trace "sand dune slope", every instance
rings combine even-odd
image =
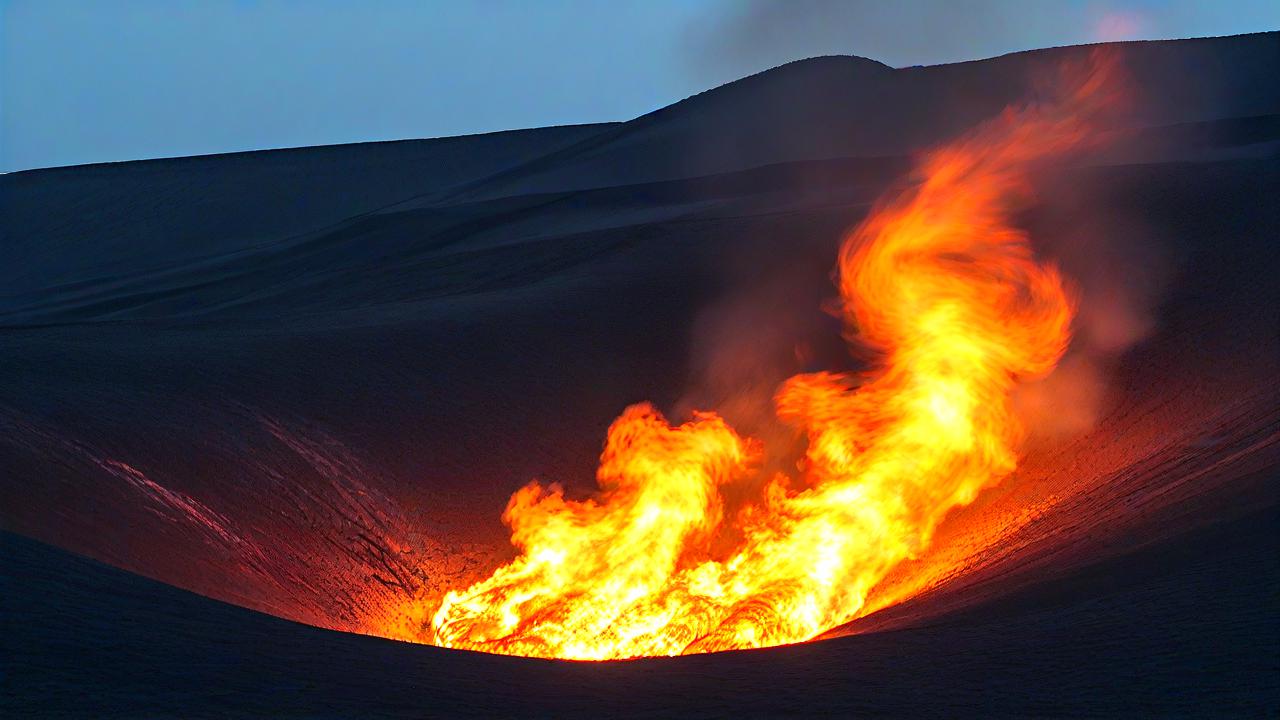
[[[222,601],[334,630],[414,629],[442,590],[482,577],[512,552],[499,516],[510,493],[536,476],[589,492],[604,430],[623,406],[646,399],[674,414],[714,406],[745,433],[772,429],[762,410],[780,379],[818,367],[857,368],[826,312],[835,247],[879,195],[902,179],[914,150],[942,141],[1025,93],[1038,69],[1088,51],[1069,47],[949,66],[895,70],[857,57],[798,62],[722,87],[629,122],[464,137],[28,171],[0,177],[0,240],[14,261],[0,265],[0,523],[12,630],[4,699],[22,715],[41,708],[74,714],[187,715],[190,710],[302,715],[537,710],[555,714],[721,712],[982,710],[1038,714],[1244,712],[1276,708],[1275,641],[1275,471],[1280,445],[1280,92],[1280,33],[1244,37],[1121,45],[1141,92],[1105,152],[1045,172],[1024,221],[1037,247],[1080,283],[1084,302],[1071,369],[1089,391],[1038,416],[1018,474],[948,520],[930,550],[901,568],[871,598],[885,609],[830,634],[875,633],[766,652],[592,668],[477,657],[341,635],[255,615],[72,557],[31,539]]]

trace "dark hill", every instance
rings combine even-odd
[[[1274,600],[1280,587],[1280,518],[1275,508],[1190,534],[1179,541],[1098,564],[928,627],[832,640],[801,646],[674,659],[601,664],[528,660],[445,650],[327,631],[283,621],[185,593],[13,535],[0,535],[0,580],[6,617],[22,619],[5,627],[0,710],[11,717],[488,717],[516,715],[570,717],[691,717],[823,715],[1085,717],[1108,716],[1264,716],[1280,704],[1280,679],[1274,651],[1280,640],[1280,619]]]
[[[622,124],[53,169],[0,175],[0,398],[0,528],[204,595],[328,629],[413,629],[438,592],[489,571],[510,549],[499,516],[509,494],[533,477],[562,481],[573,494],[590,490],[604,429],[626,404],[650,399],[669,413],[716,406],[747,433],[780,379],[810,368],[797,346],[827,367],[852,367],[833,320],[821,311],[840,238],[909,167],[909,151],[942,140],[1022,95],[1036,68],[1088,50],[1067,47],[950,66],[895,70],[858,58],[822,58],[780,67]],[[1081,281],[1085,297],[1121,301],[1087,308],[1082,341],[1123,319],[1125,342],[1097,361],[1104,383],[1063,410],[1089,417],[1063,437],[1036,428],[1019,473],[947,521],[931,550],[890,580],[903,588],[939,564],[965,571],[936,578],[919,597],[837,631],[889,633],[743,655],[594,667],[475,658],[303,628],[157,586],[14,537],[4,539],[8,633],[5,699],[24,716],[38,708],[93,714],[410,714],[471,702],[477,715],[502,711],[526,697],[552,715],[598,709],[669,711],[672,698],[703,712],[785,712],[825,693],[838,711],[981,710],[1022,714],[1242,714],[1276,707],[1274,668],[1259,653],[1275,644],[1274,550],[1275,471],[1280,444],[1280,316],[1280,33],[1119,46],[1142,90],[1114,151],[1046,174],[1025,222],[1039,248]],[[972,527],[1001,527],[1000,543],[972,544]]]

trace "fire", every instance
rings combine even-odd
[[[610,427],[598,474],[598,496],[580,501],[566,498],[557,486],[527,485],[513,496],[504,515],[519,555],[482,582],[447,594],[431,622],[434,644],[514,655],[598,660],[762,647],[804,641],[859,615],[872,588],[895,566],[923,550],[944,516],[1015,470],[1021,429],[1011,410],[1010,394],[1019,380],[1051,372],[1068,345],[1074,303],[1055,267],[1035,261],[1026,236],[1009,217],[1024,196],[1029,165],[1074,149],[1090,138],[1086,118],[1105,98],[1107,63],[1095,57],[1060,102],[1011,108],[957,141],[923,156],[911,185],[880,203],[843,244],[838,263],[839,289],[850,342],[877,351],[877,367],[863,375],[824,372],[791,377],[776,394],[777,416],[807,437],[807,451],[793,478],[778,473],[744,509],[726,517],[723,488],[761,471],[764,447],[739,435],[714,413],[698,413],[686,424],[671,426],[651,405],[630,406]]]

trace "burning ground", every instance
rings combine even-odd
[[[790,377],[776,391],[777,416],[804,435],[807,445],[794,477],[778,473],[731,518],[725,518],[720,488],[752,473],[761,462],[759,442],[740,437],[714,413],[696,411],[691,422],[674,428],[648,404],[630,407],[610,428],[598,477],[603,491],[582,503],[534,483],[512,497],[505,516],[522,555],[481,584],[448,594],[432,623],[432,640],[446,646],[575,659],[603,659],[749,648],[804,641],[855,617],[871,589],[898,563],[925,550],[941,518],[1014,471],[1022,431],[1010,404],[1017,380],[1048,375],[1066,350],[1074,304],[1057,269],[1034,261],[1027,236],[1009,218],[1032,163],[1068,152],[1091,139],[1091,119],[1115,92],[1115,61],[1100,53],[1085,66],[1062,71],[1056,97],[1008,109],[966,136],[924,155],[905,190],[878,204],[839,249],[840,311],[851,339],[885,356],[861,375],[820,372]],[[730,547],[720,559],[713,554],[717,545]]]
[[[1045,51],[962,65],[894,71],[866,60],[831,58],[790,65],[716,90],[631,122],[454,139],[74,168],[7,175],[6,233],[21,261],[7,269],[0,410],[4,527],[209,596],[323,627],[520,654],[613,658],[778,644],[811,638],[1009,617],[993,609],[1073,578],[1085,584],[1076,603],[1098,603],[1135,553],[1187,559],[1167,597],[1195,604],[1187,538],[1220,538],[1227,581],[1265,611],[1275,563],[1256,566],[1221,527],[1251,528],[1273,503],[1277,431],[1276,211],[1277,39],[1275,35],[1115,46],[1131,88],[1121,113],[1099,119],[1049,78],[1088,59],[1084,49]],[[1168,646],[1148,645],[1129,661],[1174,686],[1209,648],[1179,644],[1194,623],[1145,590],[1134,613],[1166,617]],[[693,503],[687,515],[664,513],[658,536],[643,526],[646,491]],[[512,494],[513,549],[498,513]],[[613,422],[595,496],[601,433]],[[650,477],[678,469],[675,492]],[[1255,667],[1247,654],[1230,656],[1239,673]],[[1150,664],[1164,652],[1181,652],[1182,663]]]

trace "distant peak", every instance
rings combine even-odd
[[[837,64],[850,67],[863,67],[869,70],[881,71],[895,69],[885,63],[872,59],[855,55],[822,55],[787,62],[773,69],[778,69],[790,67],[800,67],[837,65]]]
[[[800,73],[836,71],[875,74],[894,71],[894,68],[879,61],[855,55],[823,55],[791,61],[750,75],[728,84],[733,85],[737,83],[767,76],[772,77],[790,76]]]

